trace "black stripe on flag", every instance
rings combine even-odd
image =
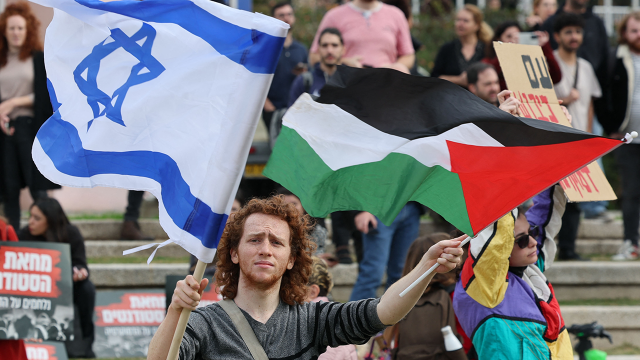
[[[474,123],[497,141],[506,146],[526,146],[547,145],[581,140],[593,137],[594,135],[561,125],[533,119],[516,118],[479,98],[463,88],[448,81],[435,78],[408,75],[392,69],[360,69],[344,66],[340,66],[321,91],[320,96],[316,101],[325,104],[333,104],[371,126],[383,132],[411,140],[440,134],[463,124]],[[513,136],[520,133],[524,136]]]

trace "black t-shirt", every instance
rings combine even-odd
[[[80,232],[76,226],[68,224],[67,229],[67,238],[64,242],[70,244],[71,258],[72,266],[89,270],[87,266],[85,247],[84,240]],[[31,234],[28,227],[23,227],[18,234],[19,241],[48,241],[44,235],[35,236]]]
[[[440,48],[435,60],[434,67],[431,73],[431,76],[438,77],[442,75],[455,76],[459,75],[467,69],[472,64],[481,61],[484,56],[485,47],[483,42],[478,41],[474,55],[467,61],[461,53],[462,45],[459,39],[456,39],[445,44]]]

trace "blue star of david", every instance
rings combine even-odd
[[[160,62],[151,55],[151,51],[156,34],[156,30],[150,25],[143,23],[142,28],[129,38],[121,29],[112,29],[110,37],[115,41],[107,43],[108,37],[93,48],[92,52],[77,66],[73,73],[76,84],[82,93],[87,96],[87,101],[93,112],[93,118],[87,123],[87,132],[95,119],[102,116],[122,126],[126,126],[122,118],[121,109],[127,93],[131,87],[157,78],[165,69]],[[133,66],[127,81],[110,96],[97,87],[97,78],[100,68],[100,61],[121,47],[133,56],[138,59],[139,63]],[[81,75],[87,70],[86,81]],[[145,39],[141,46],[136,42]],[[105,108],[101,112],[100,104]]]

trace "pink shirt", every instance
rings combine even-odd
[[[332,27],[339,29],[342,34],[345,45],[345,52],[344,57],[353,57],[360,56],[362,65],[377,67],[396,62],[400,56],[414,54],[414,51],[409,31],[409,25],[401,10],[393,6],[381,3],[378,8],[370,11],[365,11],[356,7],[351,2],[332,9],[326,13],[320,24],[312,45],[310,53],[318,53],[318,35],[326,28]]]

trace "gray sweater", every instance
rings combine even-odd
[[[348,303],[322,302],[291,306],[281,302],[267,323],[263,324],[255,320],[247,313],[240,309],[253,329],[258,340],[270,359],[315,359],[326,350],[327,346],[335,347],[340,345],[365,343],[371,337],[385,328],[377,314],[377,305],[380,299],[367,299]],[[180,348],[180,359],[252,360],[251,354],[226,312],[216,303],[192,312]]]

